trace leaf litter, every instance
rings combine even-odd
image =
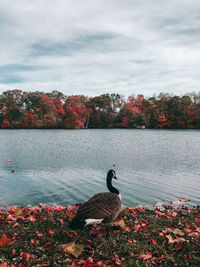
[[[105,224],[88,226],[80,230],[74,231],[69,228],[69,223],[75,215],[76,211],[80,204],[63,207],[57,204],[53,207],[49,207],[41,203],[36,207],[18,207],[14,206],[7,210],[5,209],[0,210],[0,267],[51,266],[81,266],[85,267],[98,266],[200,266],[200,207],[190,208],[184,205],[180,205],[175,201],[171,206],[157,205],[153,210],[142,207],[128,207],[122,210],[117,219],[112,223],[106,226]]]

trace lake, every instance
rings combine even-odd
[[[180,198],[190,199],[190,205],[200,205],[200,130],[164,130],[120,129],[88,129],[86,130],[0,130],[0,206],[21,205],[29,204],[37,206],[39,202],[52,204],[57,203],[61,205],[73,204],[85,201],[95,193],[107,191],[106,186],[106,175],[108,170],[112,168],[116,171],[118,179],[113,181],[113,185],[121,191],[123,204],[130,206],[141,205],[150,206],[160,202],[169,203]]]

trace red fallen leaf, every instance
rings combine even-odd
[[[200,219],[198,218],[193,219],[196,221],[194,222],[200,223]]]
[[[46,247],[50,247],[51,246],[51,242],[47,242],[44,246],[46,249]]]
[[[182,242],[176,242],[174,245],[174,250],[178,251],[179,250],[182,248]]]
[[[30,216],[26,219],[33,222],[37,221],[36,220],[36,218],[32,216]]]
[[[12,251],[13,256],[14,255],[16,254],[16,250],[14,248]]]
[[[65,224],[64,223],[63,219],[58,219],[58,220],[61,224]]]
[[[166,216],[166,214],[162,212],[160,212],[157,210],[155,211],[156,215],[161,216]]]
[[[38,204],[42,207],[40,208],[45,208],[46,204],[40,203]]]
[[[193,230],[189,228],[184,228],[184,233],[185,231],[186,235],[191,234],[189,233],[193,232]]]
[[[7,265],[8,267],[7,262],[4,262],[0,264],[0,267],[7,267]]]
[[[141,224],[142,228],[146,228],[147,225],[146,222],[142,222]]]
[[[151,258],[152,258],[152,254],[150,253],[146,254],[142,253],[138,255],[138,259],[147,260]]]
[[[92,263],[89,263],[85,262],[83,266],[84,267],[91,267],[96,266]]]
[[[11,206],[9,213],[10,211],[10,213],[14,213],[17,208],[16,206]]]
[[[48,234],[51,236],[55,235],[53,234],[55,233],[51,230],[48,230]]]
[[[134,256],[136,254],[134,252],[130,252],[130,256]]]
[[[157,257],[157,260],[162,260],[160,259],[166,258],[166,256],[162,254],[160,257]]]
[[[22,257],[22,262],[27,264],[24,266],[29,267],[30,265],[30,258],[33,258],[35,256],[32,254],[27,253],[29,252],[20,252],[20,256]]]
[[[142,227],[141,228],[141,224],[137,224],[139,225],[135,225],[134,228],[135,232],[136,232],[140,231]]]
[[[36,232],[37,237],[39,237],[39,238],[43,236],[43,233],[39,232]]]
[[[32,245],[33,244],[36,243],[36,239],[34,238],[32,239],[31,240]]]
[[[93,259],[94,258],[90,257],[86,260],[90,263],[93,263]]]
[[[20,225],[17,223],[16,223],[11,227],[14,228],[18,226]]]
[[[10,214],[9,214],[6,219],[8,221],[16,221],[18,219],[14,217]]]
[[[53,208],[55,212],[59,212],[63,210],[64,208],[64,207],[60,205],[57,205]]]
[[[94,225],[90,231],[91,234],[101,236],[105,234],[105,230],[102,226],[96,225]]]
[[[115,263],[118,265],[121,265],[121,261],[118,256],[119,255],[115,255],[115,257],[112,257],[112,260],[116,262]]]
[[[148,241],[155,245],[157,244],[157,241],[153,239],[148,239]]]
[[[7,236],[6,236],[4,233],[0,239],[0,247],[4,247],[8,245],[9,244],[9,240]]]
[[[199,233],[194,231],[194,232],[189,233],[188,236],[191,237],[199,237],[200,234]]]
[[[195,225],[194,224],[195,228],[195,232],[196,231],[200,233],[200,227],[198,227]]]
[[[131,243],[132,243],[132,240],[128,238],[128,242]]]
[[[129,209],[137,212],[145,213],[145,209],[142,207],[129,207]]]
[[[178,213],[176,212],[172,212],[168,210],[167,213],[168,216],[171,216],[175,218],[176,217]]]
[[[41,212],[41,209],[40,208],[36,206],[37,207],[34,207],[31,209],[33,214],[37,215],[40,210]]]

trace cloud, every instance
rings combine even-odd
[[[133,93],[143,93],[148,96],[161,91],[182,94],[188,91],[199,90],[200,72],[200,52],[199,48],[200,36],[200,17],[199,12],[200,2],[196,0],[156,0],[152,1],[144,0],[137,1],[133,0],[84,0],[37,0],[30,2],[23,0],[8,0],[0,3],[0,25],[1,29],[0,40],[0,92],[10,89],[18,88],[24,90],[39,90],[44,91],[59,90],[66,94],[75,94],[96,95],[107,92],[114,92],[129,95]]]

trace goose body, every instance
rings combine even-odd
[[[105,223],[109,223],[113,221],[118,215],[121,209],[122,204],[121,201],[121,197],[118,190],[114,187],[112,185],[112,178],[117,179],[116,176],[115,171],[111,170],[109,170],[107,176],[107,186],[110,192],[105,192],[99,193],[90,198],[87,202],[83,203],[83,205],[78,208],[76,216],[72,221],[69,226],[73,229],[77,229],[82,227],[86,225],[99,223],[103,222]]]

